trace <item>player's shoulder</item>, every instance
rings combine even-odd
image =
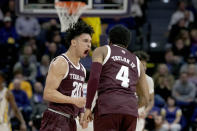
[[[61,55],[59,56],[57,56],[57,57],[53,59],[51,64],[58,65],[56,66],[60,65],[61,66],[69,64],[68,63],[66,59]]]
[[[93,55],[104,54],[106,54],[108,52],[108,48],[107,45],[102,46],[98,47],[94,50]]]
[[[153,78],[146,74],[146,79],[149,81],[153,82]]]
[[[109,45],[105,45],[98,47],[94,50],[96,51],[100,51],[107,50],[107,49]]]
[[[154,88],[154,83],[153,78],[146,74],[146,79],[149,85],[151,85],[151,88],[153,86]]]
[[[154,83],[153,78],[146,74],[146,78],[148,82],[154,85]]]
[[[154,91],[154,82],[152,78],[153,77],[151,77],[146,74],[146,79],[148,83],[150,91],[150,93],[153,93]]]
[[[57,56],[57,57],[53,59],[50,65],[50,69],[54,69],[58,71],[59,69],[59,71],[64,70],[66,70],[64,69],[68,67],[68,63],[66,59],[65,58],[61,56]]]

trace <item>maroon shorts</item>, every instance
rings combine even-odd
[[[76,131],[76,124],[75,119],[71,118],[68,118],[59,114],[46,110],[44,113],[42,120],[41,125],[40,131]]]
[[[136,129],[137,117],[135,117],[130,115],[118,114],[109,114],[98,116],[96,113],[94,116],[94,131],[135,131]]]

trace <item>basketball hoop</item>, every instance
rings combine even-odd
[[[86,8],[87,10],[87,6],[85,2],[75,1],[61,1],[55,0],[55,6],[58,16],[60,20],[61,28],[61,32],[65,32],[69,27],[74,25],[78,20],[81,15]]]

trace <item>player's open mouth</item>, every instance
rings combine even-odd
[[[88,55],[89,50],[85,50],[84,54],[87,55]]]

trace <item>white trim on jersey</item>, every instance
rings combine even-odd
[[[139,78],[141,73],[140,70],[140,61],[138,57],[136,55],[137,62],[137,66],[138,74]]]
[[[107,46],[106,44],[106,46],[108,50],[107,54],[104,60],[102,65],[103,65],[107,62],[110,57],[111,53],[111,49],[108,44]]]
[[[69,58],[64,54],[63,54],[69,61],[78,71],[80,68],[80,64],[78,62],[78,66],[75,66]]]
[[[80,63],[84,71],[85,77],[86,79],[86,70],[84,66]]]
[[[60,56],[64,58],[67,63],[68,67],[67,71],[64,76],[63,78],[64,80],[67,76],[69,72],[69,66],[68,62],[64,57],[60,55]],[[64,54],[64,56],[65,56],[65,55]]]

